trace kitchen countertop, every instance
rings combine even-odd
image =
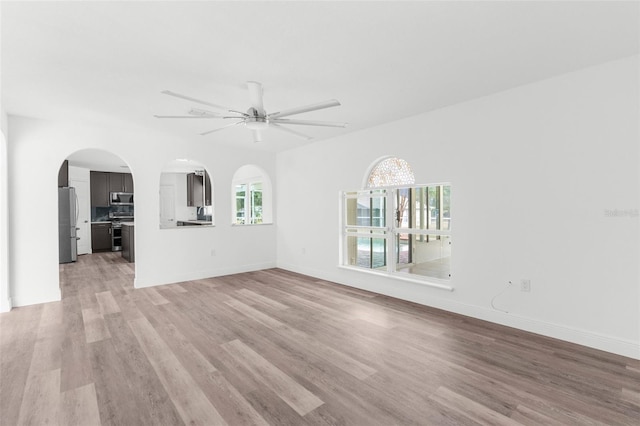
[[[110,221],[94,221],[90,223],[93,224],[102,224],[106,223],[110,224],[112,222]]]
[[[212,225],[212,221],[198,220],[180,220],[177,222],[190,223],[188,224],[201,225]]]
[[[132,227],[134,226],[134,222],[121,222],[121,225],[124,226],[132,226]]]

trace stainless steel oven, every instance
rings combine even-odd
[[[120,221],[111,221],[112,251],[114,252],[122,250],[122,225]]]
[[[123,212],[109,212],[109,218],[111,222],[112,251],[122,251],[122,222],[130,222],[134,220],[134,218],[131,213]]]

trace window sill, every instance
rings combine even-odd
[[[452,292],[455,289],[450,285],[426,280],[435,280],[437,279],[424,277],[425,279],[407,277],[403,272],[402,276],[398,273],[381,272],[373,270],[369,270],[361,268],[343,265],[338,265],[339,268],[377,276],[389,278],[400,281],[412,283],[439,289]]]
[[[160,226],[159,229],[162,230],[184,229],[191,229],[189,228],[199,229],[206,228],[204,229],[213,228],[216,226],[213,224],[208,224],[206,225],[190,225],[192,226],[186,225],[182,225],[178,226],[178,225],[174,226],[164,227]]]
[[[232,222],[231,227],[244,227],[261,226],[265,226],[273,225],[273,222],[269,223],[251,224],[239,224],[233,223]]]

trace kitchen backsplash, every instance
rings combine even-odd
[[[91,221],[94,222],[105,221],[109,221],[109,212],[130,213],[133,217],[134,211],[134,206],[110,206],[108,207],[91,207]]]

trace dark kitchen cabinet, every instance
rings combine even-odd
[[[90,178],[91,202],[91,207],[109,207],[109,173],[105,172],[90,171]]]
[[[110,192],[126,192],[133,193],[133,183],[132,174],[128,173],[115,173],[91,171],[90,176],[91,198],[91,207],[108,207],[110,204]]]
[[[94,253],[99,252],[112,251],[111,224],[109,221],[104,223],[93,223],[91,226],[91,232],[92,252]]]
[[[202,177],[194,173],[187,174],[187,206],[192,207],[199,206],[203,206],[203,182]]]
[[[194,173],[187,174],[187,205],[191,207],[211,206],[211,199],[212,195],[210,179],[208,174],[205,170],[204,176]]]
[[[68,187],[68,173],[69,169],[68,160],[65,160],[62,164],[59,170],[58,179],[58,187]]]
[[[205,187],[204,192],[205,202],[205,206],[211,206],[212,204],[212,199],[211,201],[212,195],[211,184],[209,176],[207,172],[205,170]]]
[[[126,259],[129,262],[135,262],[135,248],[134,229],[134,225],[129,225],[123,224],[122,229],[122,257]]]
[[[124,189],[124,174],[122,173],[109,173],[109,191],[112,192],[125,192]]]
[[[130,193],[134,192],[133,189],[133,181],[131,173],[109,173],[109,188],[110,192],[126,192]]]
[[[123,176],[123,186],[124,190],[123,192],[133,193],[134,191],[133,181],[132,174],[128,173],[124,173]]]

